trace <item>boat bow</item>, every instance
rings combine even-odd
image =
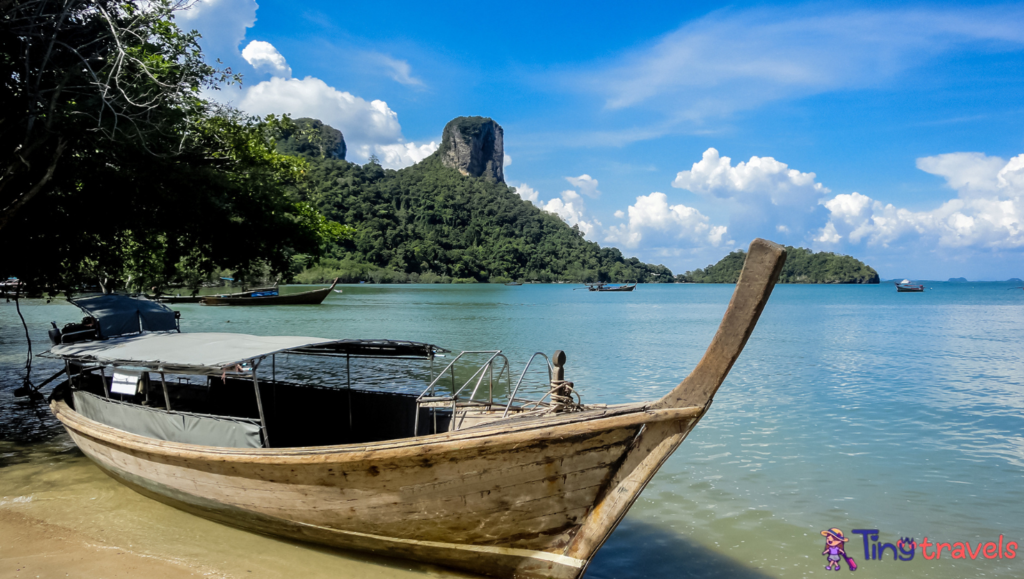
[[[769,298],[785,262],[786,252],[784,246],[762,239],[755,239],[751,244],[732,299],[716,334],[701,360],[686,379],[651,407],[663,409],[701,406],[705,411],[745,346]],[[703,413],[693,421],[664,421],[645,425],[635,438],[621,465],[563,554],[588,562],[607,539],[646,485],[698,422]],[[576,577],[583,576],[585,565]]]

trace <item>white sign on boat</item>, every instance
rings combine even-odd
[[[114,374],[111,387],[111,392],[119,394],[132,395],[138,393],[138,384],[141,378],[141,373],[121,370],[117,370]]]

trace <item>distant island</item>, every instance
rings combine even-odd
[[[808,249],[789,246],[787,250],[788,254],[785,265],[779,279],[779,283],[806,284],[879,284],[879,276],[873,268],[850,256],[826,252],[814,252]],[[693,283],[737,283],[746,255],[744,251],[738,250],[731,253],[715,264],[676,276],[677,281]]]
[[[965,278],[963,277],[959,277],[957,278],[950,278],[949,277],[948,282],[959,283],[966,283],[969,281]]]

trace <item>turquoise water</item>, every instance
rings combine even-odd
[[[750,341],[701,424],[660,471],[592,564],[587,577],[792,577],[825,573],[821,530],[839,526],[851,539],[846,548],[865,575],[883,577],[1024,577],[1024,559],[1001,559],[925,560],[919,550],[912,561],[865,560],[862,537],[851,533],[852,528],[880,529],[880,541],[895,543],[900,536],[949,542],[1024,541],[1024,373],[1020,332],[1024,325],[1024,292],[1007,283],[927,283],[923,294],[898,294],[893,286],[778,286]],[[619,403],[654,399],[669,391],[695,366],[718,326],[734,287],[723,285],[642,285],[633,293],[591,293],[563,285],[491,286],[360,286],[348,286],[321,305],[223,309],[181,304],[183,330],[362,338],[396,338],[430,342],[453,350],[503,349],[517,374],[533,351],[567,352],[566,373],[587,402]],[[0,304],[1,439],[25,441],[5,459],[11,461],[61,432],[26,404],[9,396],[24,356],[24,339],[12,304]],[[79,315],[73,307],[29,300],[21,307],[41,348],[50,319],[63,323]],[[53,363],[37,360],[36,377],[48,376]]]

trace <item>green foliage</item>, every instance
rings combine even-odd
[[[90,60],[39,78],[48,83],[70,82],[82,84],[67,92],[57,85],[45,112],[31,103],[30,87],[15,74],[14,93],[5,96],[13,108],[0,111],[3,154],[18,150],[19,139],[33,163],[22,163],[13,153],[1,160],[11,166],[49,164],[54,170],[44,180],[33,170],[8,170],[0,180],[4,203],[12,191],[36,191],[3,207],[0,245],[20,248],[5,255],[2,274],[19,276],[31,289],[69,290],[98,281],[108,289],[118,286],[145,290],[170,283],[199,285],[219,269],[232,269],[242,277],[287,274],[297,253],[314,257],[353,232],[327,220],[293,193],[308,169],[306,160],[276,152],[276,140],[295,125],[286,118],[261,120],[212,106],[198,97],[200,88],[224,80],[224,74],[204,64],[195,33],[183,33],[173,23],[169,3],[154,3],[141,12],[132,2],[57,2],[53,0],[17,0],[4,6],[4,15],[67,9],[79,16],[68,20],[71,30],[51,30],[51,37],[89,48]],[[32,36],[16,39],[2,33],[3,66],[24,65],[42,41]],[[111,102],[85,81],[93,75],[109,80],[124,99]],[[57,152],[37,158],[30,150]],[[19,117],[35,115],[36,127]],[[119,56],[121,65],[109,62]]]
[[[325,125],[319,120],[308,118],[300,118],[294,120],[292,125],[283,129],[278,137],[277,146],[278,152],[286,155],[336,159],[341,160],[345,159],[347,148],[341,131]]]
[[[294,279],[297,283],[308,284],[318,284],[329,283],[336,278],[341,283],[356,283],[360,282],[383,283],[452,283],[452,279],[429,273],[424,274],[399,272],[390,269],[353,261],[349,259],[342,260],[327,258],[295,274]]]
[[[308,156],[309,166],[306,180],[293,188],[294,195],[311,203],[326,218],[354,228],[354,235],[328,249],[329,256],[341,261],[366,264],[409,275],[428,276],[485,282],[493,278],[547,281],[609,281],[672,282],[672,272],[663,266],[645,264],[634,258],[624,258],[617,248],[603,248],[584,239],[579,229],[521,199],[512,187],[478,178],[466,177],[442,165],[436,153],[416,165],[397,171],[385,169],[372,162],[362,166],[335,159]]]
[[[787,247],[787,258],[779,279],[779,283],[849,284],[856,283],[879,283],[879,277],[874,269],[853,257],[826,252],[817,253],[803,248]],[[740,250],[731,253],[715,264],[677,276],[678,281],[698,283],[737,283],[746,255],[744,251]]]

